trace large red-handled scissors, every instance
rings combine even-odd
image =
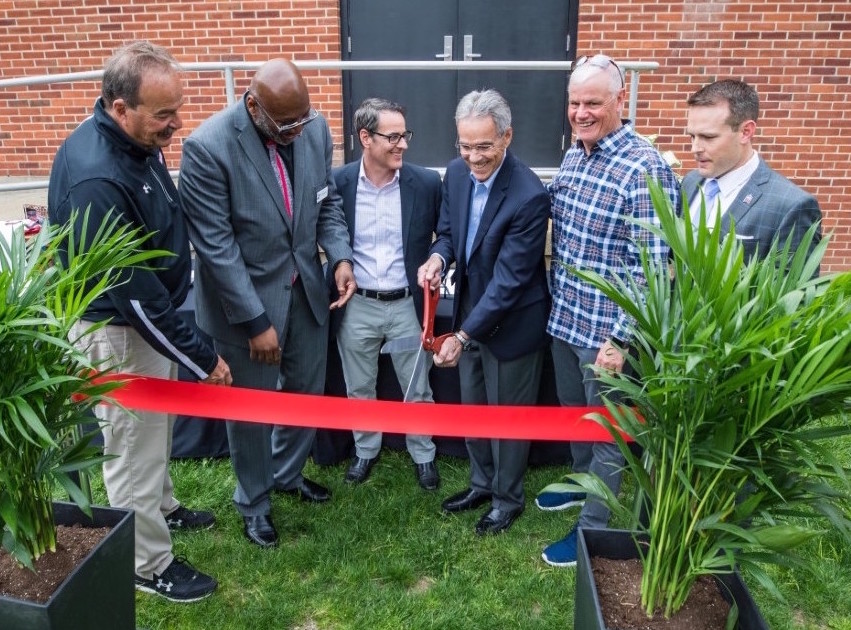
[[[423,352],[439,353],[444,341],[453,334],[449,333],[436,337],[434,335],[434,325],[440,294],[440,288],[432,289],[427,282],[423,282],[424,297],[423,330],[420,336],[416,335],[389,340],[380,349],[381,354],[391,354],[399,352],[408,352],[417,351],[414,369],[404,395],[403,402],[409,401],[412,394],[412,388],[422,372],[426,363],[426,357]]]
[[[434,338],[434,325],[437,308],[440,296],[440,288],[432,289],[427,282],[423,282],[424,296],[423,331],[421,337],[422,348],[428,352],[439,353],[445,340],[453,335],[453,333],[447,333]]]
[[[399,352],[411,352],[419,349],[434,353],[439,353],[444,341],[451,336],[452,332],[436,337],[434,335],[434,325],[440,294],[440,288],[432,290],[426,281],[423,285],[424,297],[423,328],[422,334],[398,338],[387,341],[380,349],[381,354],[391,354]]]

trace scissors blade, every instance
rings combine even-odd
[[[380,354],[391,354],[399,352],[411,352],[422,347],[421,335],[413,335],[411,336],[398,338],[387,341],[380,349]]]
[[[403,398],[403,402],[409,402],[414,388],[414,384],[417,380],[422,372],[423,369],[426,362],[426,356],[423,351],[422,345],[420,344],[415,360],[415,364],[412,373],[411,378],[408,384]]]

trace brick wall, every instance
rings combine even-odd
[[[739,78],[753,84],[760,94],[761,112],[755,146],[771,166],[817,197],[823,212],[825,230],[835,233],[822,269],[835,271],[851,269],[851,116],[851,3],[820,0],[789,2],[762,0],[631,0],[625,3],[580,0],[579,54],[605,52],[619,59],[658,61],[661,69],[641,76],[636,126],[642,133],[659,133],[658,146],[674,150],[683,162],[682,174],[694,167],[685,133],[685,100],[704,84],[722,78]]]
[[[340,59],[339,3],[333,0],[245,1],[81,0],[0,0],[0,77],[5,78],[97,70],[119,45],[144,38],[167,47],[180,62],[261,61],[280,56],[301,60],[336,60]],[[99,93],[99,82],[58,83],[25,88],[0,89],[0,176],[47,176],[53,155],[61,142],[89,113]],[[181,110],[185,129],[177,135],[181,140],[204,119],[226,104],[224,75],[220,72],[188,73],[184,85],[186,104]],[[324,113],[336,131],[335,143],[342,143],[341,81],[339,72],[304,71],[314,105]],[[237,95],[247,89],[252,71],[235,71]],[[177,168],[180,156],[179,139],[165,153],[171,168]]]
[[[772,166],[817,196],[825,216],[825,229],[835,234],[823,269],[851,270],[851,114],[851,5],[846,1],[813,0],[796,2],[716,0],[630,0],[620,3],[580,0],[579,54],[605,52],[619,59],[659,61],[661,69],[642,76],[636,128],[643,133],[659,133],[659,146],[674,150],[684,163],[683,173],[693,166],[684,132],[686,97],[704,83],[723,77],[743,78],[757,87],[763,104],[757,142],[758,149]],[[0,0],[0,78],[101,69],[104,59],[120,44],[136,39],[149,39],[169,48],[180,61],[262,61],[277,55],[299,60],[339,59],[339,3],[335,0],[244,1],[64,0]],[[46,177],[57,145],[89,112],[98,92],[97,82],[0,89],[0,175]],[[224,80],[219,72],[186,76],[183,137],[224,102]],[[339,147],[342,129],[339,72],[306,71],[314,103],[330,120]],[[249,72],[235,72],[238,93],[246,88]],[[167,154],[171,165],[178,165],[180,147],[176,142]]]

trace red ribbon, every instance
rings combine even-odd
[[[113,374],[102,379],[124,381],[124,385],[109,394],[114,400],[128,408],[204,418],[307,427],[445,436],[515,439],[612,442],[612,438],[606,428],[586,417],[590,412],[608,415],[604,407],[500,406],[448,404],[408,403],[298,394],[234,387],[226,387],[125,374]]]

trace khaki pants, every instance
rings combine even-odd
[[[168,468],[171,451],[173,417],[168,414],[138,411],[134,416],[114,405],[100,405],[95,409],[103,432],[105,453],[118,456],[103,464],[103,475],[110,506],[135,510],[135,573],[141,577],[151,580],[154,573],[161,574],[173,561],[171,538],[165,516],[181,505],[173,497],[173,487]],[[105,366],[117,366],[120,372],[172,379],[176,377],[176,365],[156,351],[130,326],[106,326],[77,340],[91,324],[80,321],[72,330],[73,340],[95,363]]]

